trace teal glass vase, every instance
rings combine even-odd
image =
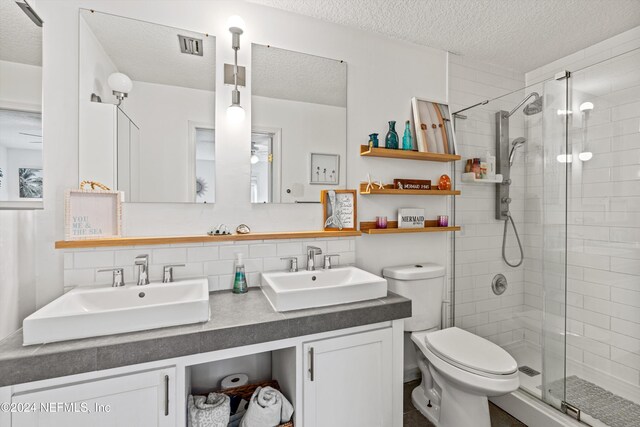
[[[389,121],[389,129],[385,139],[385,147],[388,149],[399,149],[399,138],[398,134],[395,129],[396,121]]]
[[[402,148],[404,150],[409,150],[409,151],[413,149],[413,145],[411,133],[410,128],[410,122],[406,120],[405,127],[405,131],[404,129]]]
[[[370,145],[374,148],[378,148],[379,146],[378,134],[377,133],[373,133],[369,135],[369,141]]]

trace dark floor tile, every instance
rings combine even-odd
[[[526,427],[526,425],[515,418],[492,403],[490,403],[489,406],[492,427]]]
[[[403,386],[403,413],[407,413],[407,412],[415,410],[412,404],[411,399],[411,394],[414,388],[420,384],[420,380],[416,380],[405,383]]]
[[[436,427],[418,412],[420,411],[414,410],[409,412],[408,412],[403,415],[403,427]]]

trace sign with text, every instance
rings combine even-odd
[[[67,190],[65,202],[65,240],[79,240],[121,236],[121,218],[122,214],[121,201],[121,192],[115,191],[91,190]]]
[[[398,210],[398,228],[425,228],[425,214],[424,209],[414,208],[404,208]]]

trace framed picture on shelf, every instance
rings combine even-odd
[[[447,104],[427,100],[414,97],[411,101],[412,109],[412,116],[413,128],[415,133],[417,146],[419,152],[425,152],[443,154],[458,154],[456,141],[452,118]]]
[[[43,177],[42,168],[28,167],[20,167],[18,170],[18,187],[20,199],[43,199]]]
[[[353,231],[357,230],[357,194],[356,190],[323,190],[321,193],[321,200],[323,211],[324,230],[330,230]]]
[[[331,185],[339,185],[339,174],[340,156],[336,154],[310,153],[310,184]]]
[[[122,192],[107,190],[90,190],[76,189],[67,191],[65,198],[65,240],[81,240],[114,237],[120,237],[122,233]]]

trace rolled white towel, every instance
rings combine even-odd
[[[247,411],[240,424],[240,427],[274,427],[289,421],[293,413],[294,409],[290,402],[277,390],[271,387],[258,387],[254,392],[251,398]]]
[[[215,393],[210,393],[207,397],[203,396],[195,396],[189,395],[188,400],[188,423],[189,427],[227,427],[230,416],[230,399],[227,395]]]

